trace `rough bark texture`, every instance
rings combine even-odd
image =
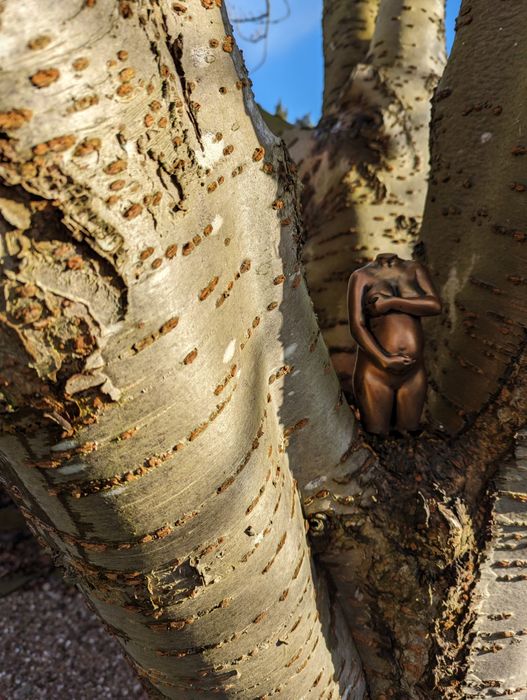
[[[514,458],[504,465],[497,480],[492,511],[492,532],[480,571],[480,575],[475,591],[476,617],[472,632],[474,641],[471,646],[466,679],[463,688],[465,697],[477,700],[499,696],[523,698],[527,695],[527,610],[525,604],[527,590],[526,561],[525,557],[527,517],[527,432],[524,428],[516,437]]]
[[[429,399],[434,416],[451,430],[458,430],[494,397],[526,341],[527,311],[526,294],[527,198],[525,125],[527,112],[522,86],[525,81],[522,42],[527,30],[527,18],[520,2],[497,3],[463,2],[458,21],[458,33],[449,63],[436,93],[432,134],[432,176],[422,237],[425,255],[445,304],[445,312],[440,321],[431,324],[431,355],[434,368],[434,390]]]
[[[473,54],[457,41],[450,70],[455,90],[436,107],[433,183],[425,225],[425,254],[448,304],[447,327],[438,329],[430,365],[439,396],[453,397],[450,371],[461,387],[460,407],[452,400],[432,403],[438,422],[463,432],[454,440],[441,431],[410,441],[364,442],[343,399],[307,295],[298,258],[299,233],[294,175],[282,146],[263,126],[217,1],[43,3],[38,10],[12,0],[4,8],[5,41],[1,120],[4,293],[1,312],[3,404],[1,450],[4,479],[37,533],[50,543],[144,675],[150,690],[169,697],[308,697],[361,698],[362,678],[337,604],[341,601],[361,652],[373,699],[461,698],[477,568],[491,506],[485,497],[488,481],[509,457],[527,409],[523,306],[512,294],[524,284],[513,267],[523,240],[515,206],[523,192],[518,168],[524,153],[508,115],[523,116],[507,65],[490,72],[501,102],[477,105],[463,117],[455,95],[479,95],[494,41],[520,71],[513,33],[523,36],[524,19],[515,3],[463,5],[460,41],[480,21]],[[342,287],[353,266],[382,249],[408,256],[419,223],[426,171],[427,94],[441,66],[441,2],[404,4],[387,0],[380,7],[368,62],[359,64],[339,95],[338,118],[326,117],[316,132],[305,131],[293,150],[315,139],[306,183],[309,274],[321,276],[313,288],[326,338],[350,366]],[[486,186],[461,188],[453,162],[470,141],[460,122],[506,116],[498,136],[485,126],[481,147],[515,137],[504,157],[491,149],[465,155]],[[338,590],[330,608],[324,581],[313,574],[290,464],[300,484],[312,539]],[[467,228],[445,235],[434,197],[449,203],[468,197],[459,219]],[[443,342],[447,329],[461,349],[467,332],[471,361],[486,356],[480,372],[461,367],[459,351]],[[465,274],[472,264],[478,275],[474,284]],[[487,351],[504,358],[491,366]],[[488,289],[482,303],[472,289]],[[510,338],[506,353],[496,337]],[[450,170],[438,154],[449,154]]]
[[[370,17],[376,3],[329,2],[325,4],[325,30],[324,41],[327,66],[326,75],[349,64],[354,67],[346,76],[340,75],[341,90],[337,91],[330,84],[325,96],[324,116],[307,143],[305,133],[297,144],[289,142],[293,158],[300,163],[300,174],[304,185],[303,202],[307,241],[303,253],[308,285],[323,334],[340,377],[346,388],[350,387],[354,347],[349,335],[346,302],[346,285],[350,274],[359,265],[369,261],[379,252],[395,252],[403,258],[409,258],[419,230],[427,186],[429,101],[445,62],[443,18],[444,0],[420,0],[406,3],[401,0],[384,0],[380,5],[367,55],[360,58],[353,41],[346,59],[341,33],[347,34],[361,21],[365,12]],[[340,46],[337,68],[333,64],[331,46]]]
[[[305,474],[335,471],[365,460],[360,450],[352,452],[354,424],[320,338],[297,258],[298,234],[295,184],[284,149],[262,123],[220,2],[141,2],[104,0],[62,3],[5,2],[3,9],[1,108],[3,292],[1,314],[2,417],[1,456],[2,478],[36,533],[53,549],[128,653],[151,692],[174,698],[220,697],[363,698],[363,682],[351,640],[338,609],[328,603],[325,581],[313,573],[296,486],[289,471],[290,458]]]
[[[511,482],[517,431],[524,425],[527,408],[527,387],[525,379],[527,310],[525,287],[525,220],[526,214],[524,174],[526,109],[518,94],[518,80],[523,78],[524,64],[520,48],[527,27],[525,15],[519,3],[463,3],[457,23],[457,36],[449,63],[436,93],[432,131],[432,173],[422,237],[424,245],[421,253],[430,265],[446,307],[441,322],[431,324],[430,363],[433,379],[429,410],[434,421],[452,432],[460,431],[456,444],[461,446],[468,469],[464,477],[464,500],[474,512],[484,499],[490,477],[495,475],[498,483]],[[482,585],[486,587],[485,615],[501,615],[504,600],[526,595],[521,576],[490,576],[484,567],[476,592],[476,601]],[[493,516],[500,525],[499,513],[507,504],[507,494],[502,492],[493,508],[489,504],[475,530],[490,532]],[[488,560],[505,561],[503,537],[495,533],[485,547]],[[446,655],[438,654],[436,676],[448,669],[456,643],[452,640],[451,646],[441,646]],[[483,680],[496,680],[514,686],[513,678],[491,679],[471,657],[468,670]],[[502,669],[515,666],[514,646],[506,644],[500,652]],[[476,615],[474,653],[480,641],[478,634],[489,630]],[[461,648],[467,637],[461,634],[456,645]],[[480,684],[478,692],[488,694]],[[516,475],[521,481],[521,468]]]
[[[461,682],[467,668],[467,657],[474,614],[472,596],[477,577],[480,552],[485,543],[491,509],[487,497],[488,484],[502,464],[508,460],[514,447],[514,434],[522,426],[527,408],[526,357],[522,356],[502,387],[498,396],[456,440],[447,439],[444,434],[424,433],[419,439],[374,441],[370,439],[371,465],[369,472],[348,476],[348,489],[359,488],[372,494],[372,498],[349,503],[345,513],[329,507],[311,515],[312,539],[321,559],[330,570],[343,608],[347,615],[360,653],[372,697],[423,700],[451,698],[457,700],[464,698]]]

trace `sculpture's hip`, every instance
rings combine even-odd
[[[389,371],[380,367],[358,347],[353,375],[353,390],[356,397],[360,400],[368,384],[372,382],[377,385],[381,385],[394,391],[398,390],[417,375],[424,371],[424,365],[421,358],[417,359],[415,363],[402,371],[398,372]]]

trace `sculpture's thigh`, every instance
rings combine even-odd
[[[409,377],[402,383],[396,394],[396,426],[398,430],[403,431],[418,430],[420,423],[420,419],[424,404],[427,386],[426,372],[423,366],[413,370]]]
[[[383,435],[389,434],[390,422],[394,400],[394,391],[390,385],[391,378],[389,374],[379,369],[358,351],[353,379],[353,389],[363,425],[368,432]]]

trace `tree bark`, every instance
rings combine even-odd
[[[354,438],[353,416],[339,397],[339,387],[317,327],[298,261],[299,228],[295,184],[286,153],[261,121],[221,2],[113,2],[109,0],[56,3],[7,2],[3,10],[2,153],[3,298],[0,314],[2,385],[1,477],[39,537],[51,547],[121,643],[152,693],[175,698],[220,697],[364,697],[364,686],[353,644],[338,608],[329,603],[324,579],[315,573],[306,542],[302,512],[289,464],[305,458],[303,480],[361,462],[362,452],[349,450]]]
[[[526,144],[522,131],[527,115],[518,85],[523,65],[519,44],[527,25],[527,20],[517,3],[509,6],[464,2],[460,11],[457,36],[449,63],[436,93],[432,133],[432,173],[422,237],[425,256],[445,304],[445,312],[439,321],[431,324],[430,362],[434,368],[434,382],[430,402],[433,415],[450,430],[456,431],[470,423],[486,404],[493,401],[525,347],[527,318],[525,295],[527,188],[525,176]],[[494,48],[500,51],[501,60],[496,62]],[[515,413],[513,401],[508,411]]]
[[[442,632],[436,667],[436,677],[443,676],[461,642],[467,645],[458,659],[472,649],[468,662],[469,679],[490,680],[496,662],[490,660],[483,675],[481,663],[474,661],[478,647],[487,635],[491,617],[509,611],[504,601],[525,596],[525,580],[510,574],[490,576],[487,560],[495,560],[495,568],[509,566],[504,551],[516,545],[499,532],[501,525],[516,540],[522,525],[521,510],[508,501],[522,502],[521,464],[511,470],[527,411],[526,350],[527,304],[525,294],[525,216],[523,159],[527,152],[522,135],[526,118],[525,106],[518,96],[518,78],[525,69],[518,50],[526,29],[526,19],[518,6],[463,2],[457,22],[457,36],[449,63],[435,95],[432,128],[432,173],[423,226],[421,255],[428,261],[445,304],[445,312],[440,322],[431,324],[430,367],[432,371],[431,418],[450,433],[457,433],[463,456],[462,497],[474,514],[474,528],[480,532],[479,544],[484,553],[482,575],[486,590],[486,620],[482,620],[477,608],[482,582],[478,583],[470,598],[466,617],[473,616],[472,643],[465,633],[456,641]],[[514,646],[496,641],[502,675],[494,681],[502,688],[513,681],[506,669],[514,665]],[[483,513],[476,514],[487,496],[488,502]],[[515,488],[511,484],[513,471],[517,472]]]
[[[436,97],[433,183],[424,228],[424,254],[447,301],[447,325],[434,331],[430,365],[437,394],[431,405],[436,422],[461,433],[452,441],[441,431],[418,440],[366,443],[344,401],[305,288],[299,257],[300,232],[294,171],[280,142],[267,131],[256,108],[220,2],[87,2],[30,4],[5,3],[1,120],[3,298],[0,313],[2,388],[1,474],[37,535],[47,541],[128,652],[152,694],[168,697],[364,697],[363,679],[338,603],[342,604],[361,652],[373,698],[457,698],[472,616],[471,601],[489,508],[484,492],[500,461],[509,456],[526,411],[524,305],[513,296],[524,284],[516,263],[522,240],[517,202],[523,191],[519,168],[523,154],[512,117],[523,114],[511,79],[521,68],[515,44],[525,21],[515,10],[508,19],[503,6],[463,5],[459,36],[476,51],[456,42],[448,80]],[[322,281],[313,293],[327,338],[348,369],[347,324],[338,290],[355,266],[382,248],[407,256],[416,235],[425,177],[428,77],[440,70],[441,3],[404,5],[386,0],[378,14],[370,55],[340,92],[339,123],[327,116],[313,133],[312,155],[302,163],[309,229],[308,266]],[[298,480],[313,543],[338,589],[330,602],[324,578],[315,573],[305,539],[304,524],[290,466]],[[462,152],[477,185],[462,188],[454,163],[475,133],[482,149]],[[446,235],[433,197],[463,209]],[[488,47],[501,40],[512,68],[494,67]],[[483,96],[482,70],[488,70],[500,102]],[[458,96],[474,97],[473,109],[463,116]],[[430,31],[429,54],[413,37]],[[494,133],[486,120],[503,119],[504,132]],[[511,158],[498,159],[494,138]]]
[[[326,0],[323,7],[324,65],[324,90],[322,112],[325,117],[331,112],[338,113],[337,105],[342,87],[348,80],[356,65],[365,61],[373,33],[380,0]]]
[[[497,695],[510,696],[525,694],[527,687],[527,668],[524,662],[526,654],[527,639],[525,635],[527,624],[525,570],[526,562],[523,557],[525,546],[525,529],[527,525],[527,485],[526,481],[527,461],[527,432],[523,430],[517,434],[513,459],[502,466],[497,482],[498,488],[493,505],[491,522],[492,534],[482,559],[479,578],[474,593],[475,617],[465,679],[462,691],[467,698],[483,698]]]

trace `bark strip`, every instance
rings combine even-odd
[[[481,698],[494,697],[498,694],[509,696],[520,695],[527,691],[527,669],[524,662],[527,643],[527,617],[525,606],[527,560],[524,556],[526,544],[527,514],[527,433],[524,429],[517,434],[514,459],[503,466],[498,474],[492,516],[492,535],[487,546],[474,596],[476,618],[472,631],[473,639],[468,660],[468,667],[463,690],[466,698]]]

